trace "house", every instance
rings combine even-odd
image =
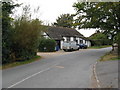
[[[82,44],[80,43],[86,44],[89,48],[91,46],[91,42],[89,40],[76,30],[72,28],[57,27],[53,27],[49,26],[48,29],[49,30],[46,30],[43,34],[44,37],[46,38],[50,38],[55,40],[60,49],[62,49],[63,42],[66,41],[74,41],[78,44]]]

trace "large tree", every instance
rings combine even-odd
[[[10,14],[12,14],[12,10],[17,6],[20,6],[18,5],[13,5],[13,3],[7,2],[2,2],[2,62],[3,64],[13,62],[17,60],[26,60],[34,57],[35,56],[36,56],[37,49],[39,44],[39,38],[41,34],[41,31],[44,29],[42,25],[41,26],[42,22],[38,19],[31,19],[30,8],[29,6],[25,6],[23,9],[23,13],[22,16],[19,16],[18,19],[14,19],[10,17]]]
[[[17,60],[25,60],[33,58],[35,55],[36,57],[38,47],[39,45],[39,38],[41,37],[41,33],[43,29],[44,29],[42,25],[42,21],[40,21],[40,20],[36,18],[37,19],[31,19],[30,6],[26,5],[23,9],[23,13],[22,16],[18,17],[18,19],[15,19],[13,23],[12,38],[12,59]]]
[[[12,46],[11,37],[11,32],[12,28],[11,21],[14,19],[10,17],[10,14],[14,13],[12,11],[16,6],[20,6],[18,4],[14,5],[12,4],[14,3],[6,2],[2,2],[2,56],[3,64],[5,62],[9,62],[7,60],[11,58],[9,57],[11,53],[11,44]]]
[[[55,26],[63,27],[72,28],[73,26],[73,15],[69,14],[63,14],[61,15],[57,18],[55,23],[52,24]]]
[[[119,53],[120,56],[120,43],[119,45],[120,40],[119,42],[120,38],[119,40],[120,34],[120,12],[119,14],[120,6],[120,2],[82,2],[84,3],[79,2],[77,4],[76,2],[73,6],[76,10],[77,11],[76,15],[77,17],[76,21],[76,25],[80,28],[95,28],[100,29],[106,34],[110,34],[112,37],[113,39],[116,35],[118,37],[119,51],[118,49]]]

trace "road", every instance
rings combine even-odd
[[[3,78],[2,85],[3,83],[2,87],[5,88],[90,88],[91,86],[91,77],[93,72],[92,71],[93,66],[97,60],[98,59],[107,52],[111,50],[111,48],[104,48],[102,49],[90,49],[82,50],[71,52],[70,53],[52,57],[42,59],[38,61],[25,65],[19,66],[14,68],[3,70],[2,75],[3,75],[2,80]]]

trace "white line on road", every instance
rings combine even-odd
[[[25,78],[18,82],[8,87],[9,88],[11,88],[25,81],[26,80],[31,78],[43,72],[48,70],[57,65],[59,65],[57,64],[59,63],[55,64],[51,67],[40,71],[32,75],[27,77],[28,78]]]

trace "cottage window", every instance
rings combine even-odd
[[[77,45],[78,44],[78,40],[76,40]]]
[[[67,41],[70,41],[70,37],[66,37]]]
[[[83,40],[80,40],[80,43],[83,43]]]
[[[74,41],[76,41],[76,37],[74,37]]]

